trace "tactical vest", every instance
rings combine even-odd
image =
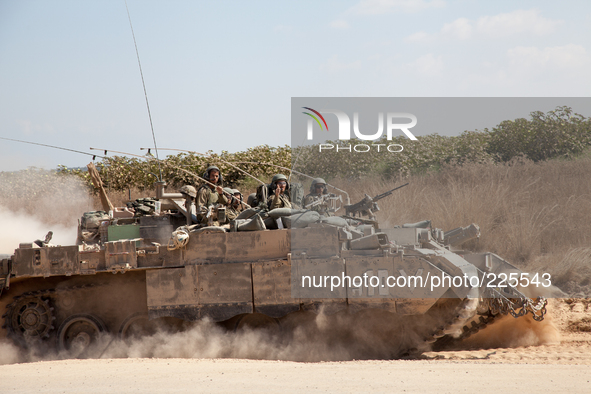
[[[218,193],[214,190],[213,190],[207,185],[202,185],[199,189],[197,193],[199,197],[201,189],[206,189],[209,194],[208,199],[205,206],[208,207],[218,202],[218,197],[219,199]]]

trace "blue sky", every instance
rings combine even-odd
[[[164,1],[128,0],[143,70],[158,147],[177,148],[199,151],[235,151],[262,144],[277,145],[290,144],[290,99],[298,97],[589,97],[591,90],[591,1],[360,0],[354,1]],[[66,1],[0,0],[0,136],[54,145],[87,152],[91,146],[140,154],[139,148],[153,145],[142,85],[124,1]],[[91,159],[87,156],[0,140],[0,172],[32,167],[54,168],[58,165],[83,166]]]

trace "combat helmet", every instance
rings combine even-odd
[[[217,166],[213,165],[212,165],[208,167],[207,168],[202,177],[208,180],[209,180],[209,175],[212,170],[215,170],[219,172],[219,176],[218,185],[222,185],[223,183],[223,178],[222,174],[220,170]]]
[[[237,189],[231,189],[231,193],[230,194],[240,202],[238,203],[242,203],[243,201],[243,196],[241,192]],[[239,194],[239,197],[236,197],[235,194]]]
[[[248,196],[247,201],[247,205],[252,207],[253,206],[257,204],[257,200],[256,193],[252,193]]]
[[[322,194],[326,194],[328,192],[326,186],[326,181],[322,178],[314,178],[310,187],[310,193],[315,194],[315,185],[319,184],[323,184],[324,185]]]
[[[272,190],[275,190],[276,186],[276,182],[280,181],[281,180],[285,180],[287,184],[285,189],[286,191],[289,190],[290,185],[286,176],[282,174],[277,174],[275,175],[274,175],[271,181],[271,185],[270,185]]]
[[[196,194],[197,194],[195,187],[194,187],[190,185],[185,185],[180,188],[179,192],[185,196],[188,196],[192,198],[196,198]]]

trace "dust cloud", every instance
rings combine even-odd
[[[545,319],[541,322],[535,322],[529,313],[527,316],[516,318],[509,316],[505,316],[479,332],[463,341],[460,346],[463,349],[514,348],[524,346],[534,346],[555,344],[559,344],[561,337],[558,329],[554,323],[551,315],[546,315]]]
[[[22,361],[22,355],[20,350],[16,346],[11,343],[4,341],[0,341],[0,365],[17,363]]]
[[[20,243],[31,243],[38,239],[44,239],[48,231],[53,231],[53,238],[51,243],[57,245],[70,245],[75,244],[77,222],[84,212],[92,210],[93,202],[88,190],[81,180],[74,177],[61,176],[51,171],[30,168],[30,169],[12,173],[0,173],[0,254],[12,254]]]
[[[391,359],[405,356],[422,345],[421,337],[406,324],[397,324],[397,329],[388,329],[389,316],[377,317],[342,315],[327,316],[323,314],[313,315],[303,313],[293,319],[298,321],[284,321],[284,330],[279,330],[274,327],[263,329],[251,329],[247,327],[234,332],[225,330],[207,321],[197,323],[187,331],[170,335],[160,332],[153,336],[130,342],[120,341],[117,345],[109,347],[103,354],[107,357],[141,357],[222,358],[239,358],[302,361],[335,361],[359,359]]]
[[[424,341],[426,334],[432,330],[431,322],[420,316],[399,316],[386,312],[366,311],[356,314],[337,314],[331,316],[299,312],[281,321],[281,329],[276,326],[254,329],[246,327],[234,331],[208,320],[199,321],[172,332],[168,329],[158,329],[153,335],[123,339],[109,334],[102,335],[93,346],[78,357],[83,358],[228,358],[309,362],[375,359],[419,358],[421,353],[432,350]],[[501,318],[493,324],[454,347],[463,349],[486,348],[504,348],[559,343],[561,338],[549,315],[543,322],[536,322],[528,316],[516,319],[510,316]],[[71,354],[32,346],[27,351],[5,342],[0,344],[0,364],[73,358]]]
[[[48,231],[53,231],[53,237],[50,244],[59,245],[75,245],[77,232],[76,227],[67,227],[60,225],[44,223],[33,215],[11,212],[0,205],[0,254],[13,254],[15,249],[19,247],[19,243],[31,243],[38,239],[43,240]]]
[[[183,327],[175,332],[165,329],[159,329],[153,335],[123,339],[115,335],[102,335],[92,348],[78,356],[82,358],[228,358],[303,361],[335,361],[361,359],[391,359],[416,355],[427,350],[419,330],[410,322],[391,314],[376,316],[364,313],[355,315],[339,314],[330,316],[300,312],[282,320],[281,327],[253,328],[246,326],[235,331],[206,319]],[[33,346],[24,351],[6,343],[0,343],[1,354],[0,363],[28,362],[72,358],[73,355]]]

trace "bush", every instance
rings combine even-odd
[[[491,131],[485,131],[491,137],[486,151],[500,162],[506,162],[517,156],[523,155],[536,162],[558,157],[571,157],[581,153],[588,148],[591,143],[591,120],[573,112],[571,108],[562,106],[545,114],[538,111],[531,113],[531,120],[521,119],[504,121]]]

